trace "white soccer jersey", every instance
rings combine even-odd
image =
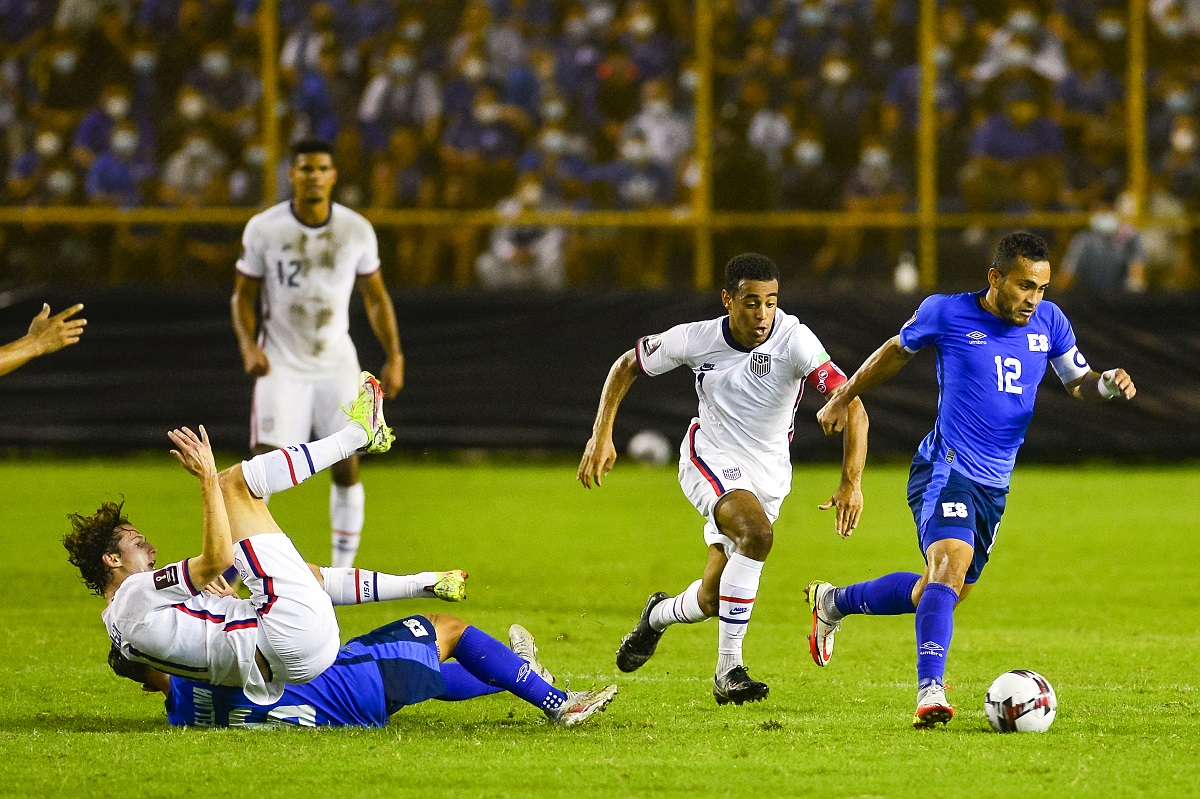
[[[777,310],[768,339],[752,350],[746,350],[732,338],[728,317],[679,325],[664,333],[640,338],[635,349],[641,371],[655,377],[679,366],[688,366],[696,374],[696,390],[699,400],[699,425],[706,438],[721,450],[737,457],[738,462],[751,466],[781,496],[786,495],[790,479],[790,442],[796,413],[806,378],[823,395],[847,380],[812,331],[795,317]]]
[[[260,280],[263,311],[262,344],[272,367],[305,376],[324,377],[343,368],[348,359],[356,363],[358,358],[349,334],[349,301],[357,278],[374,272],[380,267],[377,238],[371,224],[359,214],[341,204],[332,204],[330,216],[322,226],[310,227],[296,218],[290,201],[278,204],[250,219],[243,233],[243,252],[236,266],[240,274]]]
[[[111,639],[125,657],[171,674],[221,685],[244,686],[250,683],[258,637],[258,620],[251,601],[233,597],[221,597],[200,593],[190,580],[186,559],[152,572],[139,573],[126,579],[116,591],[112,601],[102,615]]]

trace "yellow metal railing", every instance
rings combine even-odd
[[[502,215],[493,210],[460,211],[456,210],[366,208],[361,210],[372,223],[383,226],[434,227],[488,227],[504,223],[555,225],[577,228],[602,227],[654,227],[692,230],[694,241],[693,285],[699,289],[711,288],[714,278],[713,232],[735,229],[828,228],[854,227],[917,230],[920,282],[927,287],[937,283],[937,231],[944,228],[1029,226],[1048,227],[1077,227],[1087,224],[1088,213],[940,213],[937,208],[937,129],[935,93],[936,0],[920,0],[919,37],[921,75],[917,140],[917,200],[915,212],[720,212],[713,209],[712,171],[713,119],[713,0],[697,0],[695,20],[695,60],[699,79],[695,94],[695,152],[699,174],[690,205],[680,209],[643,212],[595,211],[522,212],[516,215]],[[45,206],[41,207],[0,207],[0,224],[66,224],[89,225],[162,224],[242,224],[257,210],[235,206],[196,209]],[[1129,0],[1127,106],[1129,189],[1135,199],[1135,224],[1176,225],[1178,220],[1158,220],[1148,215],[1149,177],[1145,125],[1146,5],[1139,0]],[[263,0],[259,13],[263,91],[262,114],[263,144],[269,156],[263,168],[264,204],[272,204],[277,192],[277,163],[284,154],[277,108],[280,101],[278,61],[279,51],[278,0]],[[1188,226],[1200,229],[1200,214],[1187,215]]]

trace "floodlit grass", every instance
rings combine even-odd
[[[607,713],[580,729],[552,729],[535,709],[504,695],[455,704],[432,702],[402,710],[384,730],[183,731],[167,728],[160,700],[108,672],[100,598],[89,596],[64,558],[64,515],[123,493],[131,519],[159,546],[161,564],[196,552],[200,512],[196,482],[164,455],[150,460],[0,462],[6,555],[0,563],[3,670],[0,678],[0,794],[17,796],[545,796],[1068,797],[1183,796],[1200,794],[1200,565],[1200,474],[1194,469],[1020,468],[989,570],[959,612],[947,677],[960,712],[948,728],[916,732],[909,727],[915,692],[912,618],[852,618],[844,625],[833,664],[818,670],[807,655],[803,586],[816,577],[842,583],[920,565],[904,495],[905,468],[874,467],[865,480],[867,510],[859,530],[848,542],[834,536],[831,516],[815,511],[837,479],[834,468],[797,468],[746,642],[747,663],[773,690],[764,704],[718,708],[710,695],[717,623],[670,629],[653,660],[633,676],[617,673],[612,654],[652,590],[679,591],[699,575],[705,556],[698,517],[682,497],[671,469],[651,470],[622,462],[600,491],[587,492],[572,482],[573,466],[456,466],[374,461],[364,466],[368,520],[358,564],[395,572],[462,567],[471,572],[469,599],[454,608],[435,602],[391,603],[338,610],[346,638],[410,613],[450,610],[499,637],[517,620],[535,632],[545,663],[576,687],[615,680],[621,692]],[[1049,734],[1002,736],[988,732],[981,699],[992,678],[1011,668],[1037,669],[1054,684],[1060,701],[1057,721]],[[271,509],[309,560],[328,559],[327,482],[319,478],[272,501]]]

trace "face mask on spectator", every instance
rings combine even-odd
[[[462,73],[468,80],[477,81],[481,79],[485,73],[485,65],[483,61],[476,58],[465,60],[462,66]]]
[[[111,141],[112,150],[118,155],[123,157],[127,157],[133,154],[137,148],[138,144],[138,136],[135,132],[128,130],[119,130],[113,133]]]
[[[188,140],[183,147],[183,151],[186,156],[193,159],[199,158],[205,155],[208,149],[208,144],[203,138],[194,138]]]
[[[644,14],[640,14],[631,18],[630,23],[630,29],[636,36],[645,37],[654,32],[656,25],[654,17]]]
[[[1039,17],[1033,12],[1026,9],[1020,9],[1012,13],[1007,20],[1007,25],[1010,30],[1017,33],[1027,34],[1035,32],[1039,26]]]
[[[140,50],[133,53],[130,60],[132,70],[138,74],[144,75],[152,73],[156,67],[157,63],[157,55],[154,51],[148,50]]]
[[[411,74],[415,66],[414,58],[406,55],[395,55],[388,59],[387,67],[389,74],[395,77],[405,77]]]
[[[249,165],[255,167],[260,167],[266,162],[267,156],[266,148],[260,145],[251,145],[244,150],[243,157],[244,161]]]
[[[484,103],[474,107],[474,115],[477,121],[485,125],[494,123],[499,119],[500,109],[498,105],[494,103]]]
[[[48,189],[55,194],[63,195],[68,194],[74,190],[75,184],[75,180],[74,175],[69,171],[64,169],[60,169],[52,172],[48,175],[46,184]]]
[[[940,45],[933,51],[933,60],[936,67],[943,69],[952,65],[953,61],[953,51],[948,47],[944,45]]]
[[[1173,90],[1166,95],[1165,100],[1166,107],[1173,113],[1178,114],[1185,114],[1191,111],[1193,103],[1190,93],[1185,90]]]
[[[1177,40],[1183,38],[1187,33],[1187,23],[1181,18],[1174,17],[1163,20],[1161,27],[1161,31],[1166,38],[1173,40]]]
[[[827,20],[827,12],[821,5],[806,5],[800,9],[799,16],[802,25],[812,28],[824,26]]]
[[[202,67],[205,72],[212,76],[220,78],[228,75],[231,68],[231,64],[229,54],[223,51],[212,51],[204,55],[202,61]]]
[[[39,133],[35,141],[35,148],[38,153],[44,157],[52,157],[60,152],[62,145],[62,141],[58,134],[51,131],[44,131]]]
[[[642,163],[648,160],[648,149],[644,142],[636,140],[629,140],[624,143],[621,148],[621,155],[627,160],[636,163]]]
[[[1096,212],[1090,218],[1090,225],[1093,230],[1099,233],[1106,235],[1114,233],[1119,227],[1119,220],[1116,214],[1112,212]]]
[[[615,16],[615,8],[613,4],[606,2],[599,2],[591,4],[587,11],[587,17],[591,26],[598,28],[603,28],[609,25]]]
[[[823,145],[818,142],[810,141],[801,141],[794,146],[793,153],[796,162],[801,165],[810,167],[818,164],[822,161],[824,153]]]
[[[1172,147],[1178,152],[1183,153],[1189,153],[1194,149],[1196,142],[1195,134],[1191,130],[1183,129],[1178,129],[1172,133],[1171,138]]]
[[[659,99],[649,100],[644,104],[643,109],[649,116],[659,119],[667,117],[670,113],[671,107],[668,101]]]
[[[235,135],[240,139],[245,140],[255,135],[258,131],[257,119],[253,116],[244,116],[237,121],[234,126]]]
[[[1118,41],[1124,38],[1126,31],[1125,23],[1119,19],[1114,19],[1110,18],[1098,20],[1097,25],[1097,33],[1102,40],[1109,41]]]
[[[552,121],[561,121],[566,115],[567,109],[564,103],[558,100],[551,100],[542,105],[541,111],[543,118]]]
[[[179,113],[186,120],[190,122],[194,122],[200,119],[204,114],[206,110],[206,102],[203,97],[199,95],[189,94],[181,98],[179,105]]]
[[[686,92],[691,93],[695,91],[699,82],[699,74],[694,70],[688,69],[681,72],[679,79],[679,86]]]
[[[524,206],[529,207],[537,206],[541,202],[542,192],[541,188],[538,184],[530,183],[521,187],[518,196],[520,201]]]
[[[574,16],[567,19],[564,24],[565,33],[570,37],[576,39],[582,39],[587,35],[588,29],[588,22],[586,17],[580,16]]]
[[[844,85],[850,78],[851,71],[849,65],[842,61],[830,61],[823,66],[822,71],[822,76],[824,80],[833,85],[838,86]]]
[[[104,110],[107,115],[115,119],[123,119],[128,114],[130,107],[130,101],[128,97],[124,95],[115,95],[108,98],[104,104]]]
[[[402,28],[402,35],[404,39],[411,42],[420,40],[424,33],[424,24],[418,21],[414,21],[405,24]]]
[[[685,188],[690,189],[694,189],[699,185],[701,177],[701,170],[700,166],[696,161],[692,160],[688,164],[680,178],[681,185]]]
[[[878,147],[871,147],[865,149],[862,154],[862,163],[867,167],[872,169],[881,170],[887,169],[890,165],[890,154],[886,149]]]
[[[54,54],[51,60],[53,69],[60,74],[67,74],[73,72],[76,67],[78,56],[74,51],[68,50],[63,50]]]
[[[565,149],[566,145],[566,136],[562,131],[550,129],[544,132],[541,137],[540,142],[540,147],[545,151],[556,154],[562,153]]]
[[[1020,44],[1011,44],[1004,48],[1002,56],[1004,62],[1007,67],[1017,68],[1030,66],[1033,60],[1032,53],[1028,47]]]

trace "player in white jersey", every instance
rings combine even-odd
[[[576,476],[585,487],[599,486],[617,459],[611,436],[618,406],[639,372],[652,377],[685,365],[695,373],[700,415],[691,422],[680,451],[679,481],[687,498],[705,519],[704,539],[709,548],[703,577],[673,598],[663,591],[651,595],[634,630],[624,637],[616,654],[619,669],[631,673],[650,659],[667,625],[719,618],[719,641],[713,693],[718,704],[758,701],[768,696],[768,685],[750,678],[742,660],[742,641],[753,610],[763,565],[772,546],[773,526],[791,483],[790,446],[795,415],[806,381],[824,396],[846,380],[811,330],[795,317],[777,310],[779,274],[775,264],[760,254],[743,254],[727,263],[721,300],[729,314],[722,318],[676,326],[660,335],[646,336],[614,363],[605,383],[595,424]],[[841,484],[822,509],[836,508],[836,531],[845,538],[855,529],[863,506],[859,484],[867,448],[867,416],[860,402],[852,408],[844,439],[844,458]]]
[[[333,605],[433,595],[455,600],[465,595],[462,571],[401,576],[368,573],[365,580],[358,569],[318,569],[307,564],[271,517],[263,498],[303,481],[357,450],[385,452],[392,441],[382,415],[382,394],[376,379],[367,374],[346,426],[328,438],[260,455],[218,474],[204,427],[198,436],[186,428],[171,431],[172,453],[200,481],[203,512],[202,553],[155,570],[157,551],[123,514],[121,505],[107,501],[93,516],[71,515],[72,532],[63,539],[72,563],[79,568],[86,584],[108,601],[102,616],[111,640],[125,658],[171,673],[215,684],[241,687],[252,702],[269,703],[279,699],[287,683],[307,683],[333,663],[341,642]],[[221,575],[232,565],[252,595],[241,600],[228,587]]]
[[[356,394],[360,365],[349,331],[349,303],[355,286],[362,295],[368,320],[387,357],[380,375],[386,396],[392,399],[404,384],[404,362],[394,309],[381,276],[376,235],[369,222],[354,211],[331,200],[337,176],[329,144],[313,140],[294,145],[290,177],[295,198],[256,215],[246,225],[232,300],[233,321],[246,373],[257,378],[251,412],[251,446],[255,454],[329,435],[341,425],[340,405],[350,402]],[[330,518],[332,531],[332,566],[351,567],[358,549],[365,511],[365,493],[359,478],[357,455],[331,468]],[[262,323],[256,338],[256,307],[260,298]]]

